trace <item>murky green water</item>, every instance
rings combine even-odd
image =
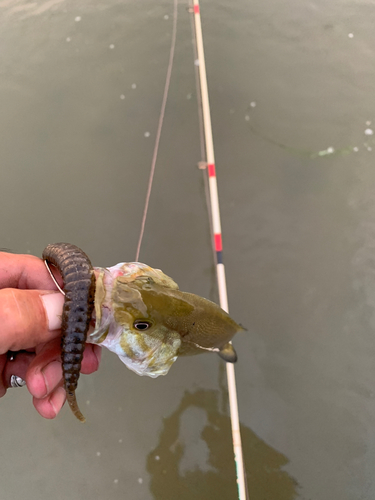
[[[369,1],[251,2],[204,1],[201,5],[218,175],[230,311],[249,331],[234,340],[240,358],[236,368],[245,459],[251,500],[369,500],[375,497],[375,392],[375,183],[373,127],[375,123],[373,3]],[[173,1],[99,2],[0,0],[0,183],[2,247],[39,256],[47,243],[64,240],[81,246],[99,267],[134,259],[166,72],[172,25]],[[66,499],[99,498],[143,500],[237,498],[228,409],[221,361],[210,355],[178,360],[167,377],[154,380],[137,377],[109,353],[105,353],[100,372],[81,379],[78,396],[88,422],[81,427],[66,408],[56,421],[45,421],[36,414],[26,390],[10,391],[0,403],[1,496],[10,499]],[[183,289],[216,299],[214,273],[202,173],[195,167],[201,158],[191,28],[187,2],[180,2],[175,62],[141,259],[173,277]]]

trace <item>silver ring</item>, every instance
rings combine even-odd
[[[20,377],[15,375],[11,375],[10,380],[10,385],[12,388],[21,387],[25,386],[27,382]]]

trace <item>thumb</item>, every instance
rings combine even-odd
[[[58,329],[61,327],[61,317],[64,300],[63,295],[58,292],[35,290],[23,290],[7,288],[0,290],[0,323],[1,327],[0,336],[0,354],[3,354],[10,350],[17,351],[32,348],[53,338],[59,335]]]

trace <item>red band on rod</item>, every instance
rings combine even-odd
[[[199,14],[200,12],[200,10],[199,5],[194,5],[194,12],[195,14]]]
[[[217,252],[222,251],[222,238],[221,234],[216,234],[214,235],[215,245],[215,249]]]
[[[208,164],[208,169],[209,177],[215,177],[216,175],[215,165],[213,164]]]

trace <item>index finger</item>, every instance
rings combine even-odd
[[[38,289],[49,290],[56,290],[56,287],[47,270],[42,259],[31,255],[13,254],[4,252],[0,252],[0,288]]]

